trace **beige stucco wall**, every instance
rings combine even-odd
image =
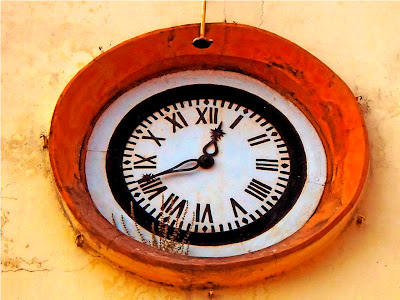
[[[3,2],[1,4],[1,113],[2,176],[1,180],[2,278],[2,299],[206,299],[208,290],[184,291],[148,282],[119,268],[96,254],[76,247],[74,233],[59,204],[49,168],[47,151],[43,150],[40,135],[48,133],[52,113],[59,95],[69,80],[86,64],[101,53],[99,46],[106,50],[131,37],[159,28],[198,22],[200,13],[200,1],[182,2]],[[289,39],[303,47],[323,61],[345,81],[356,95],[363,95],[361,103],[370,137],[371,157],[370,175],[357,214],[365,216],[365,222],[360,225],[353,219],[341,236],[324,252],[288,273],[248,287],[215,290],[215,299],[400,299],[400,138],[400,2],[242,2],[221,1],[208,3],[207,20],[211,22],[237,22],[263,28]]]

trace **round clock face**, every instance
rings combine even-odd
[[[277,243],[291,235],[303,226],[315,211],[322,193],[326,179],[326,159],[323,146],[314,128],[305,116],[292,103],[270,88],[256,80],[239,74],[221,71],[187,71],[168,75],[146,82],[120,96],[104,111],[95,125],[89,141],[85,167],[89,191],[96,206],[106,219],[124,233],[142,242],[160,244],[163,239],[172,240],[184,246],[188,255],[204,257],[221,257],[238,255],[259,250]]]

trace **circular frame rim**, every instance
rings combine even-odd
[[[198,35],[199,25],[188,25],[159,30],[126,41],[97,57],[76,75],[65,88],[58,101],[53,116],[49,138],[49,155],[54,178],[62,198],[62,203],[74,226],[85,238],[86,244],[123,267],[153,281],[187,287],[213,284],[226,286],[250,283],[283,272],[311,256],[341,231],[351,216],[359,197],[367,175],[369,159],[368,142],[364,121],[353,94],[343,81],[320,61],[300,47],[272,33],[248,26],[235,24],[217,23],[206,25],[207,34],[215,41],[209,49],[197,49],[190,42]],[[275,245],[256,252],[233,257],[217,258],[188,257],[165,252],[137,242],[117,230],[99,213],[91,201],[86,184],[84,169],[87,142],[95,122],[107,105],[127,90],[149,79],[178,71],[199,69],[221,69],[244,74],[259,80],[281,93],[298,107],[314,126],[323,142],[327,157],[328,179],[319,205],[315,213],[303,227],[291,236]],[[250,275],[244,277],[243,272]]]

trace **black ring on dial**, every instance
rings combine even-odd
[[[155,230],[156,235],[163,235],[158,231],[159,221],[144,210],[133,198],[127,187],[122,168],[124,149],[129,138],[135,128],[156,111],[169,105],[189,100],[204,99],[215,99],[233,102],[252,110],[270,122],[275,128],[285,142],[289,153],[291,169],[287,187],[276,204],[267,212],[257,220],[239,228],[222,232],[191,232],[189,236],[190,245],[209,246],[223,245],[241,242],[255,237],[267,231],[279,222],[293,207],[297,201],[303,189],[307,176],[307,165],[305,153],[301,140],[296,130],[289,120],[278,110],[273,106],[259,97],[246,91],[232,87],[209,84],[197,84],[173,88],[154,95],[139,103],[128,112],[116,128],[109,143],[106,160],[106,169],[109,185],[115,199],[125,212],[130,215],[132,201],[135,214],[135,221],[141,226],[151,232]],[[178,241],[183,239],[188,234],[183,228],[178,235]],[[170,235],[175,230],[172,226],[168,228]]]

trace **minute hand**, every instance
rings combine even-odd
[[[185,161],[184,161],[175,166],[171,168],[156,174],[147,176],[143,176],[141,179],[136,181],[137,183],[141,183],[147,181],[148,181],[156,177],[167,174],[174,173],[190,171],[197,169],[200,166],[198,162],[198,159],[190,159]],[[180,167],[186,164],[192,163],[194,162],[196,163],[194,166],[180,169]]]

